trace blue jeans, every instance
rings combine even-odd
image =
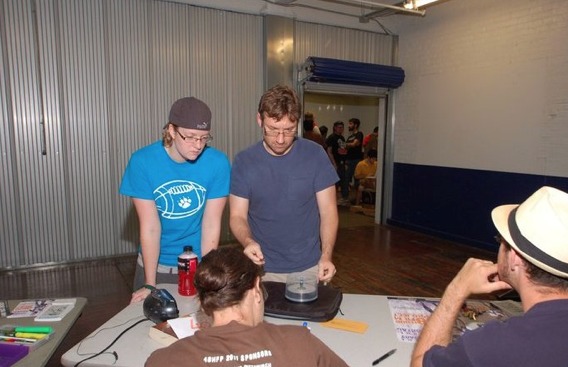
[[[339,177],[339,186],[341,190],[341,194],[342,198],[348,198],[348,186],[347,189],[346,194],[344,194],[344,188],[345,184],[344,183],[346,175],[346,166],[345,161],[341,161],[337,163],[337,173]]]
[[[345,165],[346,166],[345,171],[345,175],[344,180],[342,180],[341,190],[341,194],[343,199],[349,199],[349,186],[354,177],[355,169],[360,160],[346,160]]]

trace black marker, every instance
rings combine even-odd
[[[373,366],[377,365],[379,363],[395,353],[397,349],[393,349],[388,352],[374,361],[372,363]]]

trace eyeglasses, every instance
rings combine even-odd
[[[263,296],[263,300],[265,301],[267,300],[269,295],[268,292],[265,287],[263,283],[261,281],[260,286],[261,290],[262,289]]]
[[[192,136],[185,136],[180,133],[176,127],[175,130],[180,137],[187,143],[191,143],[195,144],[199,143],[206,144],[212,141],[213,139],[214,138],[210,135],[205,135],[200,137]]]
[[[508,242],[499,234],[498,234],[493,237],[498,245],[504,244],[508,245]]]
[[[281,130],[272,129],[265,127],[263,128],[264,134],[265,136],[272,137],[277,137],[281,134],[285,136],[286,137],[292,137],[296,135],[297,133],[297,129],[295,128]]]

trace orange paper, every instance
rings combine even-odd
[[[320,324],[325,327],[334,328],[347,331],[359,333],[365,333],[368,327],[367,323],[351,320],[346,319],[334,318],[334,319]]]

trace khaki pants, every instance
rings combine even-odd
[[[157,269],[156,278],[156,284],[177,284],[178,282],[177,267],[170,267],[159,264]],[[139,254],[136,267],[135,272],[133,287],[133,291],[135,291],[142,287],[145,283],[145,279],[143,263],[141,254]]]
[[[263,281],[272,281],[286,283],[288,275],[293,273],[265,273],[265,274],[262,278]],[[314,266],[303,271],[301,272],[303,273],[314,274],[317,279],[318,275],[319,266],[317,265]]]

